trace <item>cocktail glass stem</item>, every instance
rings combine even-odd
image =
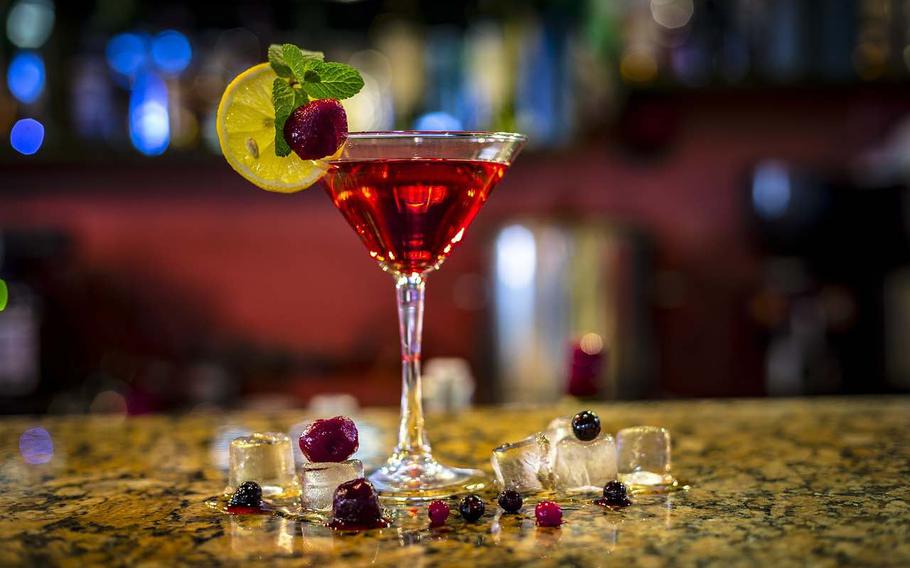
[[[402,361],[402,380],[401,413],[396,454],[431,454],[430,445],[425,435],[422,402],[421,363],[421,345],[426,279],[418,274],[397,276],[396,286]]]
[[[424,500],[450,495],[468,490],[479,490],[485,483],[481,471],[470,469],[449,467],[439,463],[433,456],[425,433],[422,402],[421,367],[421,341],[426,278],[422,274],[414,273],[395,277],[401,341],[402,367],[402,386],[401,413],[397,445],[384,465],[370,476],[370,480],[385,497],[406,500]]]

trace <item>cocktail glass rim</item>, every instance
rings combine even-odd
[[[409,130],[391,130],[387,131],[363,131],[349,132],[345,144],[337,157],[326,160],[329,164],[350,161],[386,159],[381,157],[359,158],[347,158],[345,149],[350,141],[355,144],[361,141],[398,141],[412,139],[419,139],[437,142],[447,140],[462,142],[516,144],[517,148],[512,153],[512,157],[518,154],[527,141],[527,137],[523,134],[499,131],[410,130]],[[500,159],[491,159],[487,157],[468,157],[473,160],[510,165],[512,160]],[[398,159],[426,159],[426,156],[415,156],[408,158],[395,158]],[[438,158],[442,159],[456,159],[454,158]]]

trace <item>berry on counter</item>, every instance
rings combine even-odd
[[[430,519],[430,527],[436,527],[441,526],[445,524],[450,512],[450,507],[444,501],[436,500],[429,504],[428,509],[428,515]]]
[[[329,524],[330,527],[343,530],[360,530],[385,527],[391,523],[383,517],[378,497],[372,485],[365,478],[359,478],[341,484],[335,491],[333,498],[332,519]]]
[[[290,147],[302,160],[316,160],[332,156],[345,141],[348,133],[345,109],[337,99],[319,99],[300,106],[293,111],[286,121],[284,128],[284,137]]]
[[[626,507],[633,503],[629,497],[627,486],[618,480],[613,480],[606,483],[603,490],[603,497],[595,501],[596,504],[607,507],[615,508]]]
[[[543,527],[559,527],[562,522],[562,509],[558,504],[552,501],[542,501],[535,506],[535,516],[537,525]]]
[[[519,492],[512,489],[506,489],[499,494],[498,501],[499,506],[507,513],[517,513],[521,508],[523,504],[523,500]]]
[[[300,436],[299,443],[301,450],[308,460],[312,462],[341,462],[347,459],[359,449],[358,431],[352,419],[342,416],[337,416],[329,419],[320,419],[313,422]]]
[[[470,494],[463,498],[459,506],[459,512],[464,519],[469,522],[476,522],[484,513],[485,509],[485,505],[482,499],[478,496],[474,494]]]
[[[260,486],[254,481],[246,481],[239,486],[232,495],[229,502],[229,507],[239,507],[257,509],[261,508],[262,502],[262,491]]]
[[[600,434],[601,430],[600,420],[596,413],[586,410],[575,415],[572,419],[572,426],[573,432],[577,439],[584,441],[590,441],[595,439]]]

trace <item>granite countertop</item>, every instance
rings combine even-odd
[[[180,417],[69,417],[0,419],[0,565],[238,564],[256,561],[270,565],[486,565],[507,566],[524,564],[594,566],[613,564],[750,566],[829,565],[910,565],[910,398],[628,403],[595,406],[608,432],[639,423],[667,426],[674,435],[674,467],[676,476],[692,485],[689,491],[638,499],[634,506],[614,513],[588,504],[568,504],[562,529],[537,529],[533,521],[533,498],[521,516],[497,516],[491,498],[483,520],[471,526],[450,517],[448,529],[427,530],[424,507],[402,510],[395,527],[351,535],[279,517],[230,517],[208,509],[203,501],[223,489],[226,475],[216,464],[225,457],[214,442],[232,428],[284,431],[307,415],[299,411],[276,414],[202,414]],[[547,409],[482,409],[456,416],[434,416],[429,420],[436,453],[450,462],[489,468],[490,448],[543,428],[551,417],[579,409],[567,402]],[[357,418],[391,434],[396,417],[393,411],[368,411]],[[53,442],[52,455],[37,431],[30,428],[44,428]]]

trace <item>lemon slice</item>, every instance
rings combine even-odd
[[[271,192],[290,193],[307,188],[320,179],[329,167],[323,160],[302,160],[293,152],[284,158],[275,155],[275,118],[272,100],[272,85],[276,75],[268,63],[263,63],[248,69],[236,77],[226,88],[219,105],[216,118],[217,133],[223,155],[234,170],[246,179],[261,188]]]

